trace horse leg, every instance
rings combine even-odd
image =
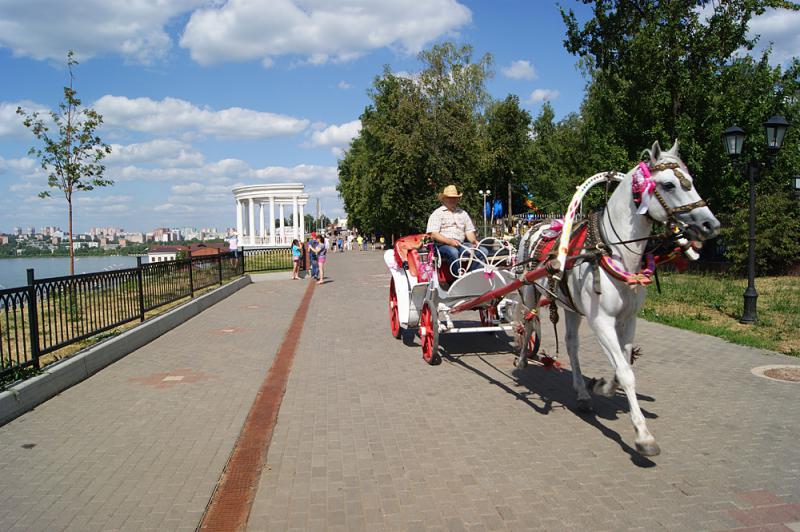
[[[572,371],[573,387],[577,394],[577,407],[578,411],[588,413],[592,412],[592,408],[591,399],[581,372],[578,354],[579,344],[579,338],[578,334],[582,317],[580,314],[565,310],[565,341]]]
[[[626,356],[618,333],[617,320],[610,316],[600,316],[590,321],[592,328],[602,347],[616,371],[616,380],[624,391],[628,400],[631,420],[636,432],[636,450],[644,456],[654,456],[660,454],[660,449],[646,425],[645,419],[639,406],[635,390],[635,376]],[[624,334],[626,343],[630,343],[635,327],[628,324],[620,329]],[[628,320],[634,321],[635,317]]]

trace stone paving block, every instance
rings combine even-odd
[[[29,529],[35,520],[50,521],[53,529],[69,527],[86,531],[123,526],[118,520],[139,516],[145,528],[162,528],[169,513],[176,528],[198,525],[198,510],[203,511],[240,431],[242,423],[283,336],[304,287],[289,283],[266,282],[249,286],[84,381],[0,428],[0,455],[7,459],[0,464],[0,492],[18,494],[24,499],[53,502],[46,506],[39,503],[36,515],[29,512],[26,505],[13,505],[0,523],[12,522]],[[187,381],[162,386],[164,376],[189,375]],[[228,326],[239,327],[242,332],[226,336],[213,332]],[[277,312],[263,308],[248,310],[247,305],[263,304],[274,300]],[[22,448],[23,444],[37,444],[31,448]]]
[[[409,331],[401,341],[389,337],[387,309],[388,276],[379,253],[349,253],[330,257],[331,282],[316,288],[250,515],[250,530],[717,530],[749,526],[787,526],[800,520],[795,511],[800,502],[800,426],[787,420],[800,419],[795,385],[770,382],[751,375],[752,366],[796,360],[639,320],[637,338],[645,355],[634,366],[641,407],[663,452],[650,460],[636,455],[625,397],[594,398],[595,416],[578,416],[568,360],[562,354],[563,371],[546,370],[535,364],[516,372],[509,341],[501,335],[442,335],[443,363],[434,368],[421,361],[419,340]],[[196,527],[241,429],[242,423],[306,284],[267,282],[250,286],[33,411],[0,428],[0,492],[12,494],[10,506],[0,505],[0,529],[30,529],[35,522],[52,529],[101,530],[107,526],[160,530]],[[585,324],[581,330],[581,364],[587,378],[611,375],[609,365]],[[158,378],[179,371],[205,379],[191,384],[160,386]],[[550,326],[543,333],[543,349],[553,354],[555,344]],[[237,334],[213,333],[228,326],[241,328]]]

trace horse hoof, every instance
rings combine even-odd
[[[653,442],[649,443],[642,443],[636,442],[636,448],[637,452],[643,456],[647,456],[648,457],[652,456],[656,456],[660,454],[660,448],[657,443]]]
[[[594,412],[594,408],[590,399],[579,399],[577,402],[577,411],[586,414],[590,414]]]

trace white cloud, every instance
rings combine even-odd
[[[71,49],[75,51],[79,59],[109,53],[118,53],[136,62],[150,63],[166,56],[173,44],[164,27],[172,18],[209,2],[205,0],[175,0],[165,1],[129,0],[81,0],[78,4],[59,0],[31,0],[26,2],[0,2],[0,45],[9,48],[15,56],[30,57],[38,60],[49,59],[66,62],[65,51]]]
[[[207,108],[200,108],[184,100],[168,97],[160,101],[153,100],[145,97],[132,99],[122,96],[105,95],[95,102],[94,109],[103,115],[105,125],[156,134],[169,134],[188,132],[228,139],[247,138],[253,139],[296,134],[307,128],[310,121],[289,116],[234,107],[217,111]]]
[[[129,195],[103,195],[105,196],[95,195],[90,196],[84,195],[76,196],[76,203],[80,205],[103,205],[120,203],[124,204],[133,200],[133,197]]]
[[[311,134],[309,145],[313,147],[331,147],[334,154],[339,158],[343,153],[342,148],[346,147],[354,137],[358,135],[362,127],[359,119],[339,125],[332,125],[326,128],[315,131]]]
[[[512,62],[510,66],[501,68],[502,74],[509,78],[516,79],[525,79],[530,80],[536,78],[536,72],[534,68],[528,60],[517,60]]]
[[[337,85],[337,87],[343,90],[349,89],[353,86],[349,83],[343,80],[341,80]]]
[[[111,144],[112,152],[104,159],[107,165],[123,165],[152,163],[168,167],[195,167],[203,164],[203,155],[192,149],[190,145],[176,140],[168,139],[156,139],[148,142],[125,145]]]
[[[750,37],[760,35],[759,43],[756,48],[756,52],[762,50],[771,43],[773,44],[773,53],[772,60],[777,63],[782,63],[794,57],[800,56],[800,33],[798,29],[800,25],[800,12],[783,9],[769,9],[762,15],[752,19],[749,28]]]
[[[278,182],[302,182],[306,184],[313,183],[329,182],[338,180],[338,172],[336,166],[325,166],[301,164],[293,167],[274,166],[257,169],[251,171],[248,176],[252,180]]]
[[[193,206],[189,205],[181,204],[166,203],[155,206],[153,210],[159,212],[163,212],[168,211],[172,213],[192,213],[196,211],[196,210]]]
[[[537,103],[543,101],[556,99],[560,94],[558,90],[548,89],[535,89],[530,95],[526,102],[529,103]]]
[[[0,102],[0,137],[11,137],[24,138],[32,135],[28,129],[23,124],[23,117],[16,114],[17,107],[22,107],[27,113],[31,114],[37,112],[41,114],[41,118],[45,120],[46,124],[50,124],[49,111],[47,107],[37,103],[25,100],[17,102]]]
[[[230,0],[224,4],[199,9],[193,13],[180,40],[181,46],[189,49],[193,59],[205,65],[223,61],[235,61],[262,60],[282,55],[297,55],[305,58],[308,63],[321,64],[330,60],[349,61],[372,50],[388,46],[396,46],[410,53],[416,53],[428,43],[443,35],[452,33],[471,21],[471,11],[454,0],[384,0],[380,2],[369,0],[343,0],[336,2],[320,0]]]

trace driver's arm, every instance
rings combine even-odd
[[[476,247],[478,246],[478,240],[477,240],[475,231],[467,231],[466,233],[466,237],[468,241]]]

